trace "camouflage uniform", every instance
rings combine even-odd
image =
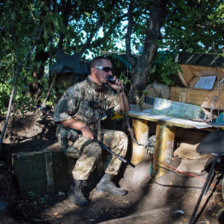
[[[106,116],[105,111],[113,107],[113,111],[120,112],[120,107],[118,95],[107,85],[99,86],[96,83],[92,82],[90,76],[87,79],[71,87],[65,92],[55,108],[54,119],[55,122],[59,122],[73,118],[86,124],[93,130],[94,138],[102,142],[113,151],[121,156],[125,157],[127,150],[128,139],[124,132],[112,130],[102,129],[101,128],[100,124],[102,117]],[[90,140],[90,139],[83,136],[75,130],[69,129],[60,124],[59,123],[57,130],[57,135],[60,142],[61,142],[62,148],[69,155],[76,155],[73,157],[79,157],[72,172],[73,176],[76,180],[87,180],[100,158],[101,158],[102,150],[99,144]],[[117,175],[121,165],[121,161],[113,155],[107,166],[105,172],[112,175]],[[71,135],[75,136],[75,141],[69,141],[69,136]],[[99,107],[94,109],[91,103],[96,102]]]

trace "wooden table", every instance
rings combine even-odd
[[[132,154],[132,163],[137,164],[142,161],[143,158],[146,151],[145,147],[143,145],[145,145],[149,137],[149,122],[156,122],[156,133],[155,148],[153,168],[153,172],[156,177],[157,178],[161,176],[165,173],[164,169],[160,169],[158,165],[158,161],[164,162],[168,164],[170,163],[172,158],[174,146],[175,134],[176,127],[187,129],[205,129],[212,128],[215,127],[205,122],[199,122],[190,120],[171,117],[164,115],[150,113],[150,110],[141,111],[136,107],[132,105],[131,109],[127,115],[132,118],[132,124],[135,136],[138,143],[143,144],[138,146],[134,141],[132,144],[133,153]]]

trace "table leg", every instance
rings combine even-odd
[[[165,166],[161,163],[159,162],[164,162],[168,164],[170,163],[172,158],[174,146],[175,134],[175,127],[171,127],[163,124],[157,124],[156,129],[156,134],[155,149],[153,167],[153,174],[155,175],[156,179],[164,175],[166,171],[165,169],[161,168],[161,166],[163,167]]]
[[[141,145],[145,145],[147,143],[149,136],[149,130],[148,121],[144,120],[136,119],[132,119],[132,125],[136,140],[138,141],[136,142],[143,144]],[[146,150],[144,146],[139,145],[134,142],[132,142],[132,155],[131,162],[135,165],[136,165],[142,161],[146,152]]]

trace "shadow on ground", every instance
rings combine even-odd
[[[134,168],[130,166],[123,165],[120,176],[115,181],[128,191],[128,194],[122,197],[116,197],[106,193],[101,193],[97,192],[93,188],[89,193],[91,202],[88,206],[81,208],[77,207],[69,202],[66,198],[65,192],[58,192],[54,194],[47,194],[39,196],[31,195],[21,196],[17,185],[11,165],[11,154],[22,151],[27,152],[39,151],[56,141],[55,136],[55,124],[48,120],[32,120],[31,117],[26,128],[26,120],[17,123],[17,128],[10,127],[13,132],[8,132],[6,141],[3,145],[3,149],[0,155],[0,211],[1,223],[30,223],[63,224],[74,223],[123,223],[148,223],[152,224],[177,223],[189,223],[190,218],[197,201],[207,173],[197,177],[179,174],[167,168],[167,173],[162,177],[158,179],[154,179],[151,175],[152,158],[150,156],[145,160]],[[209,223],[218,224],[223,223],[224,213],[224,207],[220,191],[218,187],[213,191],[210,190],[202,201],[199,211],[206,205],[198,220],[198,223]],[[174,157],[171,165],[176,168],[180,162]]]

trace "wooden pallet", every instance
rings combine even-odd
[[[50,151],[30,152],[24,152],[16,153],[12,154],[12,164],[16,179],[18,183],[19,189],[21,194],[24,195],[30,192],[36,195],[39,195],[47,193],[53,193],[61,191],[66,191],[68,187],[69,180],[68,165],[68,161],[65,155],[62,151],[54,151]]]

